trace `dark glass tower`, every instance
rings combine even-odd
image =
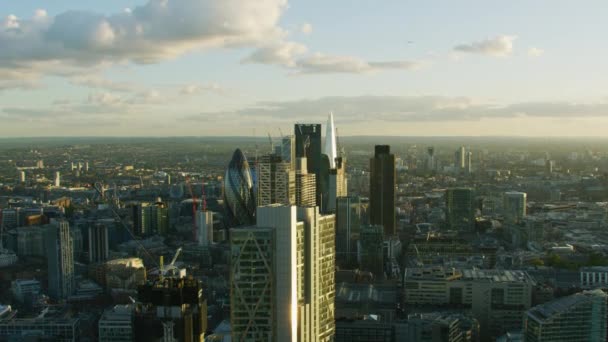
[[[386,145],[375,145],[375,156],[370,161],[370,223],[373,225],[382,225],[384,228],[384,236],[391,236],[396,233],[395,220],[395,183],[396,179],[395,158],[394,154],[390,154],[390,146]]]
[[[475,195],[473,189],[469,188],[453,188],[446,191],[446,218],[449,228],[453,230],[464,231],[473,231],[475,227],[475,216],[476,208],[474,199]]]
[[[254,188],[251,173],[251,169],[244,155],[240,149],[236,149],[226,171],[224,181],[224,193],[225,207],[232,224],[237,226],[244,225],[250,225],[255,224],[255,214],[256,202],[254,194]]]
[[[324,176],[323,178],[322,171],[323,167],[322,165],[321,124],[295,124],[295,134],[296,156],[298,158],[307,158],[307,171],[311,174],[315,174],[316,180],[316,199],[317,205],[321,205],[321,204],[324,191],[322,187]]]

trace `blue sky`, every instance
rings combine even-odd
[[[608,119],[608,50],[606,43],[608,1],[387,1],[184,0],[114,1],[42,1],[26,0],[0,3],[0,136],[163,135],[250,135],[252,130],[289,131],[294,122],[324,122],[328,112],[333,110],[341,135],[603,135]]]

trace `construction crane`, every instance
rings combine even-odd
[[[174,270],[178,268],[175,265],[175,263],[182,250],[182,247],[179,247],[176,251],[175,255],[171,261],[168,265],[164,266],[164,257],[160,256],[159,277],[162,283],[162,281],[169,271],[173,271],[173,276],[175,275]]]
[[[273,153],[274,151],[274,146],[272,138],[269,132],[267,132],[270,146],[270,152]]]

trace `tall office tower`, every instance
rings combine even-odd
[[[464,146],[460,146],[456,152],[455,153],[455,166],[457,169],[464,170],[465,168],[465,163],[466,151]]]
[[[318,207],[301,208],[301,206],[298,210],[298,221],[303,221],[305,225],[304,232],[304,283],[303,287],[304,295],[304,304],[300,308],[300,317],[305,317],[300,341],[313,341],[324,342],[332,340],[335,330],[334,308],[335,294],[335,215],[321,215]]]
[[[295,197],[296,205],[304,207],[312,206],[316,206],[316,178],[315,174],[307,172],[307,158],[296,158],[296,165],[295,176],[296,182]]]
[[[524,317],[523,332],[524,342],[542,342],[565,341],[581,342],[606,341],[607,337],[607,295],[601,289],[586,291],[552,301],[532,308],[526,312]]]
[[[38,169],[42,169],[44,168],[44,164],[43,160],[38,160],[36,165]]]
[[[73,242],[70,233],[69,223],[65,220],[61,220],[47,227],[46,245],[46,249],[48,268],[48,285],[49,295],[55,299],[65,299],[72,294],[74,285],[74,270],[73,247]]]
[[[240,149],[236,149],[226,170],[224,180],[224,201],[227,214],[233,225],[237,226],[242,225],[251,225],[255,223],[256,202],[255,197],[254,185],[249,164],[246,158]]]
[[[434,147],[428,147],[427,150],[426,158],[425,163],[425,169],[428,171],[435,171],[436,167],[435,155],[435,151]]]
[[[292,135],[282,137],[281,142],[281,151],[280,155],[283,161],[290,163],[292,170],[295,170],[296,166],[296,148],[295,137],[296,136]]]
[[[103,313],[98,323],[98,330],[99,342],[126,342],[133,341],[133,325],[132,321],[134,308],[133,305],[115,305],[114,307],[106,309]]]
[[[446,218],[449,229],[469,232],[474,230],[475,226],[475,214],[476,210],[474,200],[474,191],[470,188],[452,188],[446,190]]]
[[[23,184],[26,180],[26,176],[25,171],[20,171],[19,174],[19,182]]]
[[[60,172],[58,171],[55,172],[54,182],[54,186],[56,187],[60,187],[61,185],[61,179]]]
[[[283,161],[279,155],[269,154],[261,157],[258,163],[258,187],[257,206],[265,206],[277,203],[287,205],[294,205],[296,202],[296,172],[291,168],[291,164]]]
[[[556,161],[547,159],[545,163],[545,171],[546,175],[551,175],[553,172],[555,162]]]
[[[525,218],[526,214],[526,202],[527,194],[524,192],[520,192],[510,191],[504,193],[503,200],[504,213],[505,221],[512,223],[520,223]]]
[[[292,206],[275,205],[258,207],[257,226],[231,229],[231,272],[230,281],[232,338],[237,341],[298,341],[299,319],[298,307],[303,299],[304,255],[304,224],[297,221],[296,207]]]
[[[134,341],[140,342],[149,341],[176,341],[195,342],[204,341],[207,328],[207,302],[203,295],[202,285],[200,281],[193,279],[164,278],[153,283],[148,283],[138,286],[138,301],[142,304],[135,310],[134,325]]]
[[[334,314],[335,282],[334,278],[335,256],[333,245],[335,216],[331,215],[320,215],[318,208],[299,208],[277,204],[258,208],[257,226],[251,227],[235,228],[231,230],[231,319],[233,340],[243,341],[330,341],[334,332]]]
[[[104,261],[108,259],[109,253],[109,244],[108,229],[105,225],[101,224],[97,224],[89,226],[88,231],[88,247],[89,263],[96,263]]]
[[[84,164],[84,171],[87,172],[89,171],[89,163],[87,160]]]
[[[147,217],[144,213],[144,208],[147,208],[151,203],[142,202],[135,204],[131,207],[132,213],[132,218],[133,226],[132,230],[134,235],[139,236],[143,236],[149,234],[149,231],[146,230],[148,225],[147,221]]]
[[[133,229],[134,234],[140,236],[147,236],[157,234],[164,235],[168,233],[169,227],[169,209],[166,204],[162,202],[159,197],[155,203],[150,203],[144,202],[136,204],[132,207]]]
[[[207,247],[213,243],[213,212],[208,210],[204,211],[196,211],[196,223],[198,230],[197,235],[198,245]]]
[[[329,113],[328,120],[327,124],[326,129],[325,143],[324,154],[328,156],[329,160],[329,169],[336,169],[336,159],[338,158],[337,147],[336,132],[333,117],[333,113]]]
[[[71,162],[70,167],[71,165],[71,171],[74,171],[76,167],[74,162]]]
[[[343,267],[351,265],[355,262],[357,253],[356,241],[360,231],[361,221],[361,212],[362,208],[360,198],[352,195],[347,197],[337,197],[336,222],[336,262],[338,266]]]
[[[396,220],[395,207],[395,203],[396,197],[395,193],[396,181],[395,156],[390,153],[390,146],[386,145],[375,145],[375,156],[370,160],[370,223],[373,225],[382,225],[384,228],[384,236],[391,236],[396,233],[395,220]]]
[[[346,168],[345,163],[345,158],[337,157],[335,160],[335,167],[330,169],[329,170],[328,202],[327,200],[326,212],[330,213],[335,212],[337,203],[336,201],[338,197],[343,197],[347,196],[347,187],[348,187],[346,174],[345,171]]]
[[[468,175],[472,174],[473,169],[472,162],[472,152],[470,151],[468,151],[465,156],[466,156],[465,163],[465,171]]]
[[[321,124],[295,124],[296,158],[307,158],[307,170],[309,174],[314,174],[316,183],[316,204],[320,203],[322,194],[324,190],[321,185],[322,158],[321,145]]]
[[[384,267],[383,248],[384,240],[383,227],[379,225],[369,225],[361,227],[358,244],[358,258],[360,269],[372,272],[376,278],[381,279],[384,277]]]

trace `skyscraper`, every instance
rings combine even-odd
[[[226,170],[224,180],[224,193],[225,207],[228,215],[234,225],[250,225],[255,223],[255,214],[256,204],[253,180],[251,174],[251,170],[246,158],[240,149],[236,149]]]
[[[470,188],[451,188],[446,191],[446,220],[450,229],[469,232],[474,230],[475,226],[475,214],[476,210],[474,200],[474,191]]]
[[[606,341],[607,335],[607,295],[600,289],[578,293],[552,301],[532,308],[525,313],[524,320],[524,329],[523,334],[526,342],[545,342],[562,341],[583,342]]]
[[[508,191],[504,193],[503,199],[504,213],[505,220],[510,223],[519,223],[525,218],[526,214],[526,202],[527,194],[523,192]]]
[[[56,187],[60,187],[61,185],[61,179],[60,172],[58,171],[55,172],[54,185]]]
[[[261,157],[258,163],[258,187],[257,206],[265,206],[277,203],[287,205],[294,205],[296,202],[296,172],[291,168],[291,164],[283,161],[281,157],[274,154],[269,154]]]
[[[325,190],[322,185],[322,169],[321,130],[322,129],[321,124],[295,124],[296,158],[307,158],[307,172],[315,175],[316,193],[316,202],[318,205],[321,201],[321,195]]]
[[[395,155],[390,153],[390,146],[386,145],[375,145],[375,156],[370,160],[370,223],[373,225],[383,225],[385,236],[390,236],[396,234],[395,219],[395,185],[396,178],[395,159]]]
[[[105,225],[101,224],[97,224],[89,226],[88,231],[88,248],[89,262],[94,263],[100,262],[104,261],[108,259],[109,251],[109,246],[108,229]]]
[[[383,278],[384,274],[384,264],[383,245],[384,241],[383,234],[383,226],[377,225],[366,225],[361,228],[359,236],[358,251],[358,257],[360,268],[363,270],[372,272],[376,278]]]
[[[257,226],[237,228],[231,229],[231,319],[233,340],[270,341],[328,341],[332,338],[334,330],[334,265],[335,255],[333,246],[335,217],[331,215],[320,215],[318,208],[299,208],[277,204],[258,208]]]
[[[26,176],[25,171],[20,171],[19,174],[19,182],[23,184],[26,180]]]
[[[355,237],[359,235],[361,222],[361,202],[359,197],[349,196],[345,197],[337,197],[336,222],[336,263],[341,267],[352,264],[355,260],[357,252],[356,250]]]
[[[337,147],[336,132],[333,117],[333,113],[330,113],[328,117],[328,122],[326,127],[325,146],[324,150],[324,154],[328,156],[329,160],[329,169],[336,169],[336,159],[338,158]]]
[[[138,287],[138,299],[141,304],[137,309],[134,316],[134,341],[140,342],[149,341],[178,341],[193,342],[204,341],[207,324],[207,302],[203,294],[202,285],[199,280],[191,279],[164,278],[153,283],[149,282]]]
[[[337,198],[347,196],[347,179],[345,171],[345,159],[341,157],[337,157],[335,160],[335,167],[329,170],[328,198],[326,208],[326,212],[331,213],[335,212],[337,203]]]
[[[461,171],[465,169],[465,147],[461,145],[455,153],[455,167]]]
[[[196,223],[198,231],[197,233],[198,245],[201,246],[208,247],[213,241],[213,212],[207,210],[203,211],[196,211]]]
[[[281,153],[280,155],[283,161],[291,164],[291,168],[295,170],[296,164],[296,152],[295,135],[289,135],[282,137],[281,142]]]
[[[68,221],[61,220],[47,227],[46,246],[48,269],[48,285],[49,295],[55,299],[65,299],[72,294],[74,285],[74,271],[73,244],[70,232],[70,227]]]
[[[134,205],[132,209],[133,225],[133,230],[136,235],[143,236],[158,234],[163,235],[167,234],[169,227],[169,210],[166,204],[158,200],[154,203],[149,203],[145,202]]]
[[[308,206],[316,206],[316,178],[315,174],[307,172],[307,158],[296,158],[296,170],[295,174],[296,180],[296,194],[295,198],[297,206],[307,207]]]

